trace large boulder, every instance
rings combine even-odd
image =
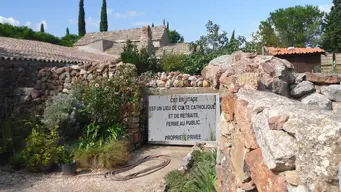
[[[295,78],[292,64],[286,60],[281,59],[271,56],[263,56],[252,53],[246,53],[238,51],[229,56],[221,56],[210,62],[202,71],[202,76],[213,84],[214,87],[221,85],[230,89],[234,92],[238,92],[239,89],[243,87],[250,87],[262,90],[268,90],[284,96],[288,96],[288,85],[295,82]],[[255,82],[257,82],[257,86],[255,86]],[[243,77],[239,77],[243,75],[245,76]]]
[[[243,88],[233,96],[223,97],[222,108],[223,116],[220,129],[225,131],[221,133],[219,148],[219,162],[217,166],[218,178],[218,185],[226,191],[240,191],[245,183],[254,183],[259,191],[269,192],[302,191],[338,191],[338,167],[341,160],[341,144],[340,133],[341,123],[339,119],[339,115],[327,110],[321,110],[317,107],[305,104],[273,93],[251,90],[247,90]]]
[[[321,84],[337,84],[341,82],[341,77],[337,75],[333,74],[315,74],[308,72],[306,72],[306,80],[310,81],[314,83]]]
[[[291,90],[290,95],[294,97],[301,97],[307,94],[314,92],[315,88],[314,89],[314,84],[308,81],[304,81],[300,83],[295,87],[295,88]]]
[[[328,85],[330,86],[325,86],[321,88],[321,93],[329,99],[333,101],[340,102],[341,102],[341,85]]]
[[[305,97],[301,100],[301,102],[308,105],[312,105],[317,107],[321,109],[330,110],[332,110],[332,103],[328,98],[323,95],[317,93],[313,93]]]

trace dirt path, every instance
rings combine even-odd
[[[149,147],[142,150],[139,154],[135,154],[135,160],[148,155],[169,155],[171,158],[171,163],[166,167],[149,175],[127,181],[113,181],[102,176],[78,177],[69,177],[61,175],[61,173],[41,174],[35,174],[24,172],[16,172],[0,171],[0,191],[13,191],[42,192],[74,192],[83,191],[123,192],[162,192],[164,188],[163,181],[163,177],[169,172],[180,167],[183,159],[192,149],[189,147]],[[153,162],[146,163],[138,167],[132,171],[142,169],[151,164],[156,163],[152,161]]]

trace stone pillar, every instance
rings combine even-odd
[[[147,26],[143,26],[141,30],[140,45],[139,43],[138,49],[141,50],[142,48],[146,48],[146,49],[149,55],[150,54],[151,54],[154,48],[152,40],[152,32],[150,27],[149,25]]]

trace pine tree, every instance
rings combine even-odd
[[[333,52],[341,52],[341,0],[333,0],[333,5],[331,9],[324,22],[324,33],[322,37],[323,41],[323,48],[328,51]]]
[[[40,32],[44,33],[45,32],[44,28],[44,24],[42,23],[41,22],[40,28]]]
[[[85,17],[84,4],[84,0],[80,0],[79,7],[79,11],[78,26],[78,30],[79,36],[84,36],[86,33],[86,28]]]
[[[169,31],[169,22],[167,22],[167,28]]]
[[[107,7],[106,0],[103,0],[102,4],[101,15],[100,28],[100,32],[108,31],[108,27],[107,12]]]
[[[66,35],[69,35],[70,34],[69,29],[67,26],[66,31]]]
[[[236,40],[235,37],[235,30],[233,30],[230,40],[231,43],[233,41]]]
[[[152,23],[152,27],[154,27],[154,23]]]

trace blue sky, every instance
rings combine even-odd
[[[252,32],[256,31],[260,21],[266,19],[271,11],[281,8],[297,5],[304,5],[309,4],[318,6],[325,11],[329,10],[331,5],[332,0],[238,0],[234,1],[222,0],[173,0],[169,1],[155,0],[107,0],[109,31],[113,30],[140,27],[141,25],[154,23],[161,26],[163,18],[170,22],[170,29],[176,29],[185,37],[185,41],[188,42],[199,39],[200,36],[206,34],[205,25],[209,19],[220,25],[222,30],[226,30],[230,35],[235,28],[237,35],[242,35],[248,38]],[[11,23],[15,25],[26,25],[38,31],[40,23],[45,23],[45,31],[58,36],[63,36],[67,27],[69,27],[71,33],[77,33],[78,5],[80,0],[1,0],[0,9],[0,22],[4,22]],[[102,0],[85,0],[85,5],[87,32],[95,32],[99,30],[99,23],[100,11]]]

